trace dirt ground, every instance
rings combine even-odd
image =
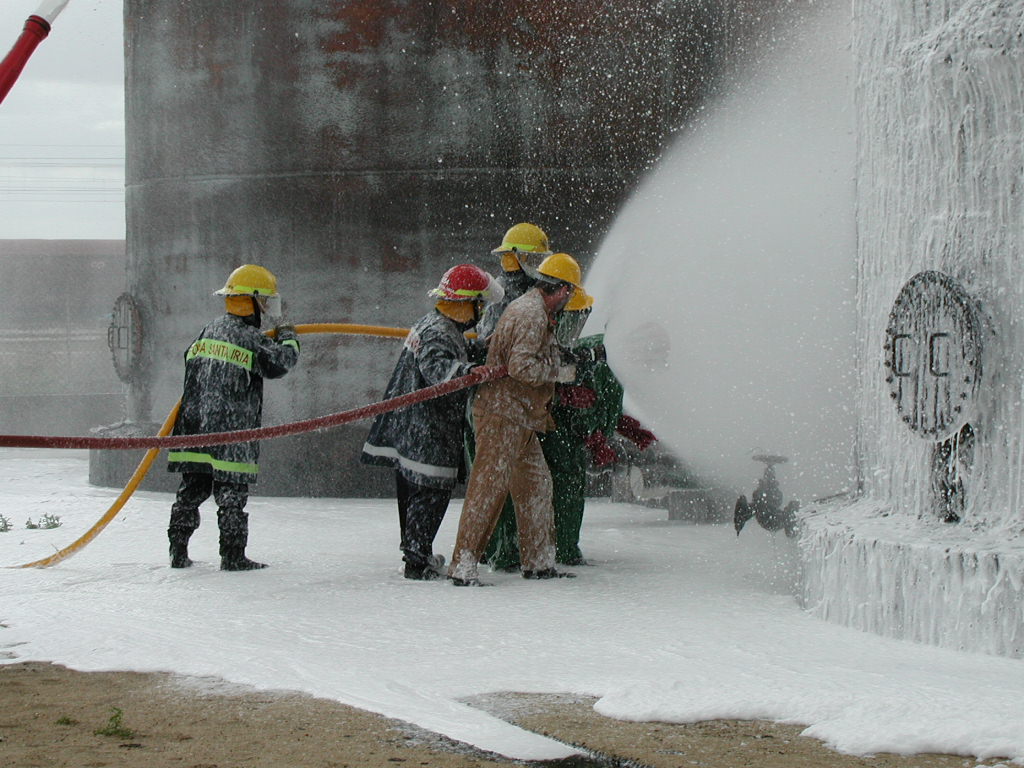
[[[717,721],[685,725],[619,722],[594,713],[591,699],[561,695],[491,694],[467,702],[526,728],[587,750],[587,756],[539,764],[520,763],[477,750],[413,726],[329,701],[287,692],[257,692],[164,674],[112,673],[81,673],[46,663],[29,662],[0,666],[0,767],[9,768],[389,768],[400,765],[440,768],[483,768],[534,765],[550,768],[678,768],[696,766],[715,768],[789,768],[874,766],[878,768],[969,768],[1000,763],[946,755],[852,757],[830,751],[816,740],[799,736],[801,728],[763,722]]]

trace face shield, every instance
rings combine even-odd
[[[563,310],[558,313],[554,334],[557,342],[561,347],[568,349],[574,347],[580,336],[585,324],[591,313],[591,308],[580,310]]]
[[[472,301],[473,311],[472,323],[469,327],[475,327],[483,316],[484,309],[487,305],[500,303],[504,299],[505,291],[501,284],[494,279],[490,274],[487,274],[488,284],[484,290],[480,291],[477,297]]]
[[[282,317],[282,308],[280,294],[276,294],[271,296],[258,295],[255,297],[260,307],[262,315],[270,322],[275,324]]]
[[[501,284],[488,273],[488,284],[486,289],[480,295],[484,302],[488,304],[496,304],[501,303],[504,298],[505,292]]]
[[[536,280],[541,276],[537,269],[540,265],[547,257],[553,254],[549,251],[535,251],[513,250],[512,252],[517,260],[523,272],[532,279]]]

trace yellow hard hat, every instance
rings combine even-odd
[[[246,264],[235,269],[229,276],[223,288],[216,291],[215,295],[235,296],[244,295],[270,297],[277,297],[277,279],[268,269],[258,265]]]
[[[553,280],[569,283],[577,288],[581,288],[581,268],[574,258],[565,253],[556,253],[545,258],[540,264],[536,270],[542,280],[548,278],[549,282]]]
[[[591,309],[594,303],[594,297],[586,292],[582,286],[577,286],[572,297],[563,309],[570,311],[581,311]]]
[[[548,237],[542,229],[531,223],[524,222],[516,224],[507,230],[500,245],[491,252],[497,254],[512,251],[535,253],[546,256],[551,254]]]

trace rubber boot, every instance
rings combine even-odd
[[[221,570],[228,571],[246,571],[267,568],[266,564],[248,559],[245,554],[246,539],[225,541],[222,537],[220,546],[221,562]]]
[[[188,555],[188,542],[193,531],[188,529],[174,528],[168,528],[168,536],[170,544],[169,552],[170,556],[170,567],[175,568],[186,568],[192,566],[193,562]]]
[[[571,572],[559,571],[553,568],[547,568],[538,570],[525,570],[521,573],[524,579],[529,579],[544,580],[558,578],[575,578],[576,574]]]
[[[443,555],[437,554],[431,554],[425,560],[421,557],[412,559],[408,554],[405,558],[404,578],[414,580],[437,580],[445,577],[445,559]]]

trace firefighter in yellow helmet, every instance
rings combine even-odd
[[[520,548],[518,528],[513,504],[507,502],[499,517],[484,553],[484,559],[493,570],[511,571],[520,568]],[[570,283],[578,286],[581,280],[581,271],[577,262],[569,254],[558,253],[550,256],[540,263],[535,271],[538,277],[549,280],[554,279]],[[566,306],[553,316],[562,324],[570,306],[587,305],[587,315],[592,300],[581,287],[576,289]],[[542,448],[544,441],[545,431],[541,436]],[[572,312],[573,317],[580,313]]]
[[[588,463],[600,468],[616,462],[620,457],[605,439],[616,433],[626,437],[642,451],[656,441],[655,436],[635,419],[623,414],[623,388],[607,363],[603,334],[580,336],[595,300],[580,289],[559,316],[555,334],[566,358],[576,363],[576,376],[573,381],[558,384],[551,411],[557,428],[541,435],[541,445],[552,476],[556,540],[556,563],[567,565],[585,565],[586,561],[578,546],[584,510]]]
[[[486,308],[476,330],[478,337],[486,342],[494,331],[499,319],[511,302],[521,296],[534,285],[537,274],[536,269],[542,260],[551,255],[548,236],[539,226],[528,222],[520,222],[506,230],[500,244],[490,252],[499,257],[502,271],[497,281],[504,291],[504,298]],[[495,557],[500,566],[505,561],[518,563],[518,544],[512,500],[507,500],[498,522],[495,534],[485,556],[487,560]],[[466,432],[467,465],[471,465],[475,451],[473,429]],[[495,551],[501,545],[501,551]]]
[[[485,339],[493,333],[499,319],[507,306],[533,286],[537,276],[537,268],[542,261],[551,255],[548,237],[541,228],[531,223],[524,222],[516,224],[507,230],[499,246],[490,252],[500,257],[502,273],[497,279],[504,292],[504,299],[486,309],[476,329],[479,337]]]
[[[588,463],[602,468],[619,460],[618,456],[605,439],[615,433],[621,434],[643,450],[655,441],[655,436],[630,417],[623,415],[623,389],[606,362],[603,333],[579,338],[595,300],[580,286],[557,317],[554,333],[564,359],[575,363],[575,379],[557,384],[551,407],[555,428],[538,436],[552,478],[556,564],[576,566],[587,564],[579,546],[580,532],[584,513]],[[497,570],[513,570],[519,566],[518,540],[514,514],[506,520],[504,512],[487,551],[488,565]],[[556,253],[552,262],[571,270],[573,265]]]
[[[476,432],[476,454],[467,486],[449,576],[457,586],[479,585],[478,566],[506,498],[510,493],[515,504],[523,578],[544,579],[567,575],[556,571],[551,477],[536,434],[554,427],[548,408],[557,382],[575,378],[575,366],[563,364],[554,335],[554,319],[580,286],[580,267],[565,253],[547,257],[538,267],[536,284],[508,306],[491,337],[486,364],[507,367],[508,376],[481,384],[473,405],[473,419]]]
[[[216,295],[224,295],[226,313],[206,326],[184,352],[185,372],[181,403],[172,435],[185,435],[253,429],[261,425],[264,378],[281,378],[297,363],[300,345],[293,326],[277,325],[273,339],[259,331],[264,317],[276,318],[280,315],[276,276],[262,266],[246,264],[234,270]],[[265,565],[251,560],[244,555],[248,536],[248,516],[245,510],[249,486],[257,480],[259,444],[255,441],[168,451],[168,471],[183,473],[171,514],[169,528],[171,568],[190,567],[187,542],[200,523],[199,507],[212,493],[218,506],[221,569],[231,571],[260,569]]]

